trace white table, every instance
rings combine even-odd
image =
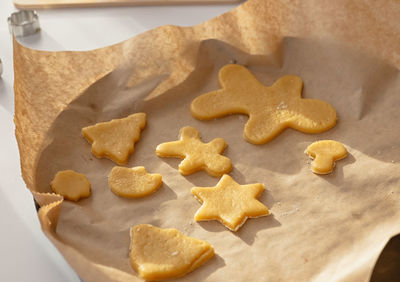
[[[19,155],[14,132],[13,116],[14,112],[12,43],[7,24],[7,17],[16,10],[13,6],[11,0],[1,0],[0,5],[0,57],[3,63],[3,73],[0,79],[0,194],[0,251],[0,281],[79,281],[78,277],[41,231],[32,197],[21,177],[19,162]],[[39,21],[42,29],[39,34],[19,39],[24,45],[36,49],[57,51],[62,50],[86,50],[101,47],[120,42],[137,34],[161,25],[168,24],[188,26],[200,23],[232,9],[237,5],[211,5],[209,6],[181,6],[98,8],[70,9],[38,11]]]

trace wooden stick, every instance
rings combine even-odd
[[[143,6],[160,5],[199,4],[221,4],[236,3],[242,0],[13,0],[15,7],[21,9],[37,9],[60,8],[85,7],[112,6]]]

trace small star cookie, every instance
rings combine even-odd
[[[202,205],[195,215],[195,220],[200,221],[217,220],[231,230],[236,231],[242,226],[248,217],[253,218],[263,216],[270,214],[268,208],[256,199],[261,194],[264,189],[264,185],[259,183],[244,185],[240,185],[234,181],[229,175],[223,175],[223,176],[215,187],[196,187],[192,188],[191,192],[202,204]]]
[[[333,127],[336,123],[336,111],[331,105],[323,101],[314,99],[302,99],[301,96],[303,83],[299,77],[291,75],[287,75],[280,78],[271,86],[267,87],[260,83],[248,69],[242,66],[234,64],[223,66],[219,73],[219,81],[222,89],[204,94],[194,99],[191,105],[191,112],[193,116],[201,120],[208,120],[236,113],[249,115],[249,119],[244,130],[244,138],[249,142],[255,144],[263,144],[269,141],[278,135],[283,130],[288,127],[307,133],[317,133],[325,131]]]
[[[313,143],[306,148],[305,153],[314,160],[312,163],[312,171],[317,174],[329,174],[333,169],[335,165],[335,161],[345,158],[347,154],[346,148],[340,143],[336,141],[332,140],[324,140],[318,141]]]
[[[130,168],[115,166],[111,171],[108,178],[109,185],[112,191],[116,194],[122,197],[130,198],[134,198],[143,197],[148,195],[152,193],[160,187],[162,183],[162,178],[161,174],[151,174],[147,173],[146,169],[142,166]]]
[[[141,130],[146,126],[146,115],[143,113],[135,113],[125,118],[112,120],[107,122],[98,123],[92,126],[89,126],[82,129],[82,134],[92,145],[92,152],[97,158],[107,157],[118,164],[122,165],[126,163],[130,154],[134,152],[134,143],[139,140]]]
[[[90,196],[91,189],[91,185],[84,174],[78,173],[72,170],[66,170],[62,171],[59,171],[51,182],[50,185],[53,191],[68,200],[77,201],[81,199],[81,198],[85,198]]]
[[[230,159],[221,155],[227,145],[226,144],[223,138],[217,138],[208,143],[204,143],[201,141],[199,133],[197,129],[193,127],[188,126],[180,129],[180,140],[171,142],[163,143],[157,146],[156,151],[157,155],[161,157],[178,157],[184,159],[179,165],[179,170],[182,175],[187,175],[203,169],[210,175],[217,177],[222,175],[231,171],[232,167]]]
[[[214,249],[208,242],[190,237],[184,235],[176,229],[162,229],[146,224],[140,224],[131,228],[130,232],[131,240],[129,257],[131,265],[142,278],[148,281],[155,281],[176,278],[180,277],[194,270],[199,267],[214,256]]]

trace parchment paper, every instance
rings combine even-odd
[[[15,86],[15,120],[24,180],[41,207],[38,214],[44,231],[84,281],[140,281],[128,262],[129,228],[135,224],[148,223],[165,228],[177,228],[187,235],[210,241],[218,255],[203,266],[180,280],[185,281],[366,281],[381,250],[388,239],[400,231],[400,146],[399,142],[400,100],[399,50],[400,42],[400,4],[394,1],[252,1],[247,2],[230,12],[203,24],[189,28],[165,26],[147,32],[117,45],[87,52],[47,52],[31,50],[14,42]],[[337,110],[339,121],[333,129],[321,134],[305,134],[288,129],[266,145],[251,145],[241,137],[247,116],[235,115],[211,121],[199,121],[190,116],[189,103],[198,95],[218,88],[217,73],[222,66],[233,62],[247,66],[266,86],[285,74],[299,75],[304,81],[303,97],[321,99],[328,102]],[[266,189],[259,199],[271,209],[271,216],[248,220],[238,232],[230,232],[217,221],[198,223],[193,221],[194,212],[201,206],[189,191],[192,186],[214,186],[219,180],[202,172],[185,177],[178,174],[177,167],[180,160],[157,158],[154,148],[160,143],[177,139],[180,127],[193,125],[199,130],[203,141],[208,142],[217,137],[224,137],[229,146],[223,154],[231,158],[234,168],[230,175],[241,184],[260,182],[265,184]],[[144,165],[149,172],[163,174],[163,186],[151,196],[135,200],[118,197],[108,188],[107,177],[114,163],[107,159],[97,159],[90,153],[90,145],[80,134],[81,127],[125,116],[135,112],[146,112],[147,125],[127,166]],[[311,172],[309,159],[303,152],[310,143],[322,139],[332,139],[342,142],[348,150],[348,157],[338,162],[332,174],[320,177]],[[86,174],[92,185],[92,196],[73,204],[51,193],[49,184],[57,170],[72,169]]]

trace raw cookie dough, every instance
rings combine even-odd
[[[346,148],[340,143],[336,141],[332,140],[324,140],[318,141],[313,143],[307,147],[305,153],[314,160],[312,163],[312,172],[319,174],[326,174],[330,173],[335,165],[335,161],[346,157],[347,153]]]
[[[145,167],[141,166],[130,168],[115,166],[111,171],[108,178],[109,185],[112,191],[116,194],[123,197],[130,198],[134,198],[143,197],[148,195],[152,193],[160,187],[162,183],[162,178],[161,174],[151,174],[147,173]]]
[[[188,126],[180,129],[180,140],[171,142],[163,143],[157,146],[156,151],[157,155],[161,157],[178,157],[184,159],[179,165],[179,170],[182,175],[187,175],[195,172],[199,170],[205,170],[209,175],[218,177],[231,171],[232,167],[230,159],[221,155],[227,145],[226,144],[223,138],[217,138],[208,143],[204,143],[201,141],[199,133],[197,129],[193,127]]]
[[[84,174],[78,173],[72,170],[65,170],[63,171],[59,171],[51,182],[50,185],[53,191],[58,194],[63,196],[67,200],[77,201],[82,198],[85,198],[90,196],[91,189],[91,185]]]
[[[215,187],[196,187],[192,188],[191,192],[202,204],[202,205],[195,215],[195,221],[215,220],[219,221],[228,228],[233,231],[237,231],[244,223],[248,217],[258,217],[270,214],[268,208],[256,199],[261,194],[264,189],[264,185],[259,183],[244,185],[240,185],[233,180],[230,176],[224,175]]]
[[[141,130],[146,126],[146,115],[143,113],[135,113],[125,118],[112,120],[107,122],[98,123],[92,126],[89,126],[82,129],[82,134],[92,145],[92,152],[97,158],[107,157],[121,165],[126,163],[130,154],[134,152],[134,143],[139,140]]]
[[[184,275],[194,270],[199,267],[214,256],[214,249],[208,242],[190,237],[184,235],[176,229],[161,229],[148,224],[140,224],[131,228],[130,233],[131,237],[130,252],[130,263],[135,270],[143,279],[152,281],[176,278]]]
[[[231,64],[223,67],[219,73],[219,81],[222,88],[202,95],[193,100],[191,104],[191,112],[193,116],[201,120],[208,120],[236,113],[249,115],[249,119],[244,130],[244,138],[249,142],[256,144],[263,144],[271,140],[283,130],[288,127],[307,133],[317,133],[322,132],[331,128],[336,124],[336,112],[332,106],[324,101],[313,99],[302,99],[301,96],[303,83],[299,77],[291,75],[287,75],[280,78],[270,87],[265,86],[258,81],[248,69],[240,65]]]

